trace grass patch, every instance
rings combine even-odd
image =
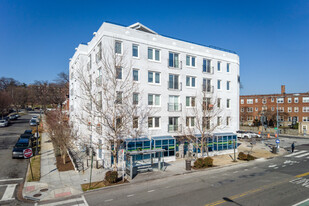
[[[120,177],[119,180],[115,183],[108,183],[107,181],[103,180],[104,181],[93,182],[92,181],[91,186],[90,188],[90,183],[86,183],[81,185],[83,191],[93,190],[96,189],[104,187],[108,187],[109,186],[122,184],[126,183],[130,183],[129,182],[128,180],[125,180],[124,183]]]
[[[27,179],[28,182],[37,181],[41,180],[40,179],[40,171],[41,155],[36,155],[38,156],[33,157],[30,159],[32,171],[33,173],[33,180],[32,177],[31,172],[30,170],[30,166],[29,169]]]

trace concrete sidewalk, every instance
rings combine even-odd
[[[56,161],[53,144],[51,143],[50,139],[46,133],[43,133],[41,143],[41,178],[39,182],[25,182],[23,190],[23,197],[26,199],[31,199],[36,201],[40,201],[51,200],[56,198],[67,197],[74,195],[82,194],[81,184],[89,183],[90,169],[87,169],[84,173],[80,173],[76,171],[72,170],[71,171],[59,172],[56,166]],[[99,169],[93,169],[92,174],[92,182],[96,181],[100,181],[104,179],[105,174],[105,170]]]

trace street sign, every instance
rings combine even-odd
[[[276,143],[279,144],[280,142],[280,140],[278,139],[276,139]]]
[[[279,128],[276,127],[273,129],[277,130]]]
[[[33,149],[29,148],[24,150],[23,151],[24,158],[28,158],[32,157],[33,153],[32,154],[32,150]]]

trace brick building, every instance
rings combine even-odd
[[[240,121],[241,125],[253,125],[255,121],[259,120],[262,115],[266,116],[269,124],[272,125],[276,124],[276,120],[277,108],[278,107],[279,124],[282,126],[288,126],[292,125],[293,121],[301,123],[304,125],[302,129],[308,130],[309,128],[306,128],[309,122],[309,92],[305,93],[285,93],[285,85],[281,85],[281,94],[245,95],[240,95]]]

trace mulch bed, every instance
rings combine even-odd
[[[117,182],[115,183],[110,183],[104,180],[102,181],[96,182],[92,182],[91,187],[90,189],[89,187],[89,183],[82,184],[81,186],[83,191],[91,190],[100,188],[105,187],[116,185],[127,183],[129,183],[129,181],[125,179],[124,183],[122,180],[122,178],[118,178]]]
[[[56,164],[58,171],[65,171],[74,170],[74,167],[68,155],[67,154],[65,160],[66,164],[63,164],[63,160],[62,160],[61,156],[57,156],[56,159]]]

